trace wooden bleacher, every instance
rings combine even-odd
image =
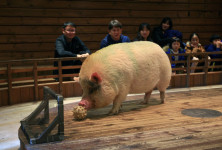
[[[213,1],[201,0],[192,1],[188,0],[177,1],[167,0],[154,0],[150,1],[140,0],[129,0],[131,1],[121,0],[108,1],[100,0],[96,1],[88,0],[77,0],[73,1],[67,0],[18,0],[0,0],[0,24],[1,26],[0,31],[1,35],[0,42],[0,60],[30,59],[43,58],[51,58],[54,56],[55,44],[55,39],[63,33],[61,28],[64,22],[71,21],[77,25],[77,35],[92,52],[98,50],[102,39],[107,35],[108,23],[113,19],[118,19],[123,25],[123,34],[129,36],[132,41],[137,35],[139,24],[146,22],[151,25],[151,31],[155,27],[159,25],[163,17],[171,17],[173,22],[173,29],[178,30],[183,33],[183,42],[188,41],[191,33],[196,31],[200,36],[200,44],[205,45],[210,44],[209,39],[212,34],[217,34],[222,35],[222,19],[221,10],[222,0],[216,0]]]

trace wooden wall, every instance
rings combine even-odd
[[[89,49],[93,51],[99,49],[100,41],[104,38],[107,33],[107,25],[111,19],[118,19],[123,25],[123,33],[133,39],[136,35],[138,29],[138,25],[143,22],[147,22],[151,24],[152,28],[160,24],[162,18],[167,16],[172,18],[174,25],[174,29],[180,30],[183,34],[185,42],[187,40],[191,32],[196,32],[200,34],[202,44],[204,45],[209,43],[209,38],[213,33],[217,33],[222,36],[222,0],[197,0],[193,1],[189,0],[106,0],[108,1],[100,0],[29,0],[0,0],[0,60],[8,60],[30,58],[40,58],[53,57],[54,53],[54,44],[55,40],[61,33],[61,27],[64,22],[71,21],[78,25],[77,31],[78,36],[82,39]]]

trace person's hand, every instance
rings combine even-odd
[[[89,53],[85,53],[87,54],[82,54],[82,57],[86,57],[89,56]]]
[[[193,60],[199,60],[197,56],[196,58],[194,55]]]
[[[180,67],[184,68],[183,71],[184,72],[186,72],[186,69],[183,65]]]
[[[77,53],[77,58],[82,57],[82,55],[78,54]]]
[[[73,81],[75,81],[79,82],[79,77],[73,77]]]

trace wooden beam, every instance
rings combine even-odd
[[[33,69],[33,73],[34,85],[34,99],[35,101],[39,100],[39,99],[38,92],[39,94],[38,89],[38,73],[37,68],[38,70],[37,65],[37,61],[34,61]]]
[[[8,63],[7,67],[7,71],[8,83],[8,105],[11,105],[12,103],[12,93],[13,95],[12,90],[12,73],[11,66],[12,68],[11,63]]]

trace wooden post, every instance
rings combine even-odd
[[[208,54],[204,54],[205,61],[204,70],[204,82],[203,80],[205,87],[207,84],[208,70],[208,61],[209,63],[208,58]]]
[[[186,87],[189,87],[190,85],[190,60],[191,54],[189,54],[187,58],[187,69],[186,82]]]
[[[8,83],[8,105],[11,105],[12,103],[12,76],[11,63],[8,63],[7,65],[7,69]]]
[[[62,70],[62,63],[61,58],[58,62],[58,67],[59,81],[59,92],[62,96],[63,94],[63,86],[62,81],[63,83],[63,79],[62,75],[63,77]]]
[[[37,67],[37,63],[38,62],[34,61],[33,69],[34,77],[34,99],[35,101],[39,100],[38,86],[38,74]]]

